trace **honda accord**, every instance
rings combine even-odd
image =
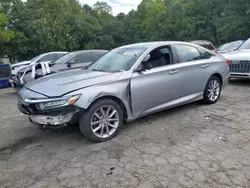
[[[57,128],[77,122],[83,135],[89,140],[99,142],[108,140],[116,136],[124,122],[132,121],[140,117],[195,101],[202,100],[207,104],[213,104],[219,99],[222,88],[228,84],[229,76],[229,67],[226,59],[200,46],[194,44],[182,42],[149,42],[129,45],[117,48],[104,55],[86,70],[78,70],[60,73],[44,77],[29,83],[19,91],[19,98],[18,107],[20,111],[28,115],[31,122],[35,125],[45,128]]]

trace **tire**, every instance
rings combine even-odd
[[[103,142],[109,140],[113,138],[119,133],[120,129],[123,124],[124,113],[121,107],[118,103],[113,100],[109,99],[101,99],[96,102],[90,106],[88,110],[81,115],[79,122],[79,126],[82,134],[89,140],[95,142]],[[105,112],[105,118],[102,114],[102,112]],[[112,116],[111,116],[114,111],[116,113]],[[111,120],[115,120],[118,119],[118,121],[109,121]],[[94,131],[98,129],[98,131],[94,132]],[[102,123],[98,123],[96,122],[101,122]],[[108,125],[112,125],[112,127],[110,126]],[[109,132],[109,134],[106,133]],[[109,108],[109,113],[108,111]]]
[[[203,96],[203,99],[204,97],[203,102],[206,104],[213,104],[217,102],[220,97],[221,92],[222,88],[222,84],[220,80],[217,76],[211,76],[208,81],[205,88]],[[217,93],[215,95],[215,91],[214,93],[214,97],[216,98],[211,97],[209,90],[212,88],[210,87],[212,83],[218,83],[218,89],[216,89]],[[216,90],[212,90],[214,91]]]

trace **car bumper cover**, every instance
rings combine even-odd
[[[29,116],[31,121],[33,124],[44,125],[49,125],[53,126],[64,125],[66,126],[72,119],[75,113],[76,112],[69,112],[71,113],[56,115],[57,116],[45,115],[31,115]]]

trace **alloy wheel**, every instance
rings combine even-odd
[[[216,101],[218,99],[220,92],[220,82],[219,84],[218,80],[214,79],[209,83],[208,92],[208,98],[212,101]]]
[[[95,136],[99,137],[100,138],[107,138],[109,137],[115,132],[119,125],[120,120],[119,119],[119,114],[117,110],[112,106],[108,105],[106,105],[97,109],[93,115],[91,119],[91,129]]]

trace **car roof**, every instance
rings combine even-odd
[[[84,53],[97,52],[104,52],[104,53],[109,51],[107,50],[103,50],[95,49],[93,50],[85,50],[73,51],[69,53]]]
[[[60,53],[65,54],[69,52],[63,51],[55,51],[53,52],[49,52],[41,54],[39,55],[46,55],[56,53]]]
[[[193,40],[195,41],[191,41],[191,43],[204,44],[212,44],[212,42],[205,40]]]
[[[119,47],[122,48],[148,48],[161,45],[165,45],[178,44],[190,44],[188,45],[192,44],[193,46],[193,44],[188,42],[174,41],[156,41],[154,42],[145,42],[132,44]]]

